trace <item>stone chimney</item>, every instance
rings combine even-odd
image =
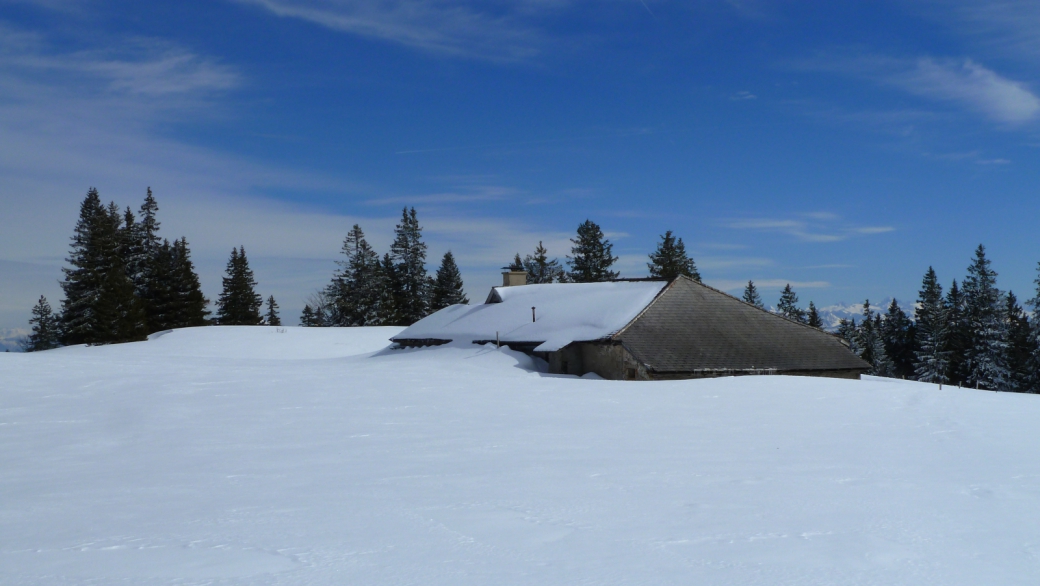
[[[503,287],[527,285],[527,271],[507,271],[502,273],[503,277]]]

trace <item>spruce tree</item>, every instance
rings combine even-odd
[[[378,284],[377,317],[375,324],[387,326],[398,325],[404,325],[400,309],[403,296],[401,281],[398,274],[397,266],[389,254],[384,254],[380,267]]]
[[[620,275],[609,269],[619,258],[612,256],[612,245],[605,237],[601,229],[598,225],[587,219],[577,228],[577,237],[570,240],[574,245],[571,250],[572,256],[567,257],[571,269],[568,276],[571,281],[578,283],[601,282],[614,280]]]
[[[836,332],[837,335],[848,344],[849,349],[859,356],[860,351],[857,338],[858,327],[854,319],[840,318]]]
[[[788,283],[783,290],[777,308],[778,313],[788,318],[802,323],[806,323],[806,314],[804,310],[800,309],[797,305],[798,301],[798,297],[792,288]]]
[[[191,327],[209,325],[208,316],[210,312],[207,308],[209,301],[202,292],[200,282],[190,258],[190,251],[186,238],[183,237],[173,243],[173,269],[172,273],[173,289],[176,301],[173,313],[173,327]]]
[[[465,295],[461,275],[452,253],[446,252],[436,273],[432,294],[431,311],[437,311],[454,304],[468,304],[469,300]]]
[[[1037,277],[1034,282],[1036,286],[1035,296],[1026,303],[1033,308],[1033,317],[1030,329],[1030,334],[1028,347],[1030,356],[1027,362],[1024,386],[1026,392],[1035,393],[1040,393],[1040,262],[1037,266]]]
[[[822,330],[824,324],[813,302],[810,301],[808,310],[806,323],[811,327]]]
[[[65,276],[62,286],[65,293],[62,314],[62,343],[67,344],[101,344],[142,339],[146,333],[143,312],[133,290],[133,284],[127,276],[125,262],[122,255],[126,247],[122,231],[123,217],[118,207],[112,202],[107,208],[102,205],[96,189],[91,188],[81,205],[80,216],[75,229],[67,261],[72,267],[63,269]]]
[[[300,321],[300,325],[304,327],[315,327],[319,324],[316,323],[314,311],[308,303],[304,308],[301,314]]]
[[[146,294],[144,298],[144,305],[149,332],[154,332],[176,328],[177,295],[174,276],[175,264],[174,247],[165,239],[151,254],[148,263],[148,277]]]
[[[217,304],[218,310],[217,314],[220,325],[257,325],[261,323],[260,309],[262,305],[262,297],[255,292],[256,282],[247,260],[244,247],[240,245],[239,249],[233,249],[226,270],[226,275],[223,279],[223,289]]]
[[[923,279],[917,303],[915,335],[914,364],[914,375],[916,379],[925,382],[941,384],[949,382],[950,362],[950,354],[948,347],[950,333],[948,321],[948,312],[934,268],[930,266]]]
[[[859,356],[872,366],[867,374],[876,376],[893,377],[895,373],[893,365],[885,350],[882,334],[882,320],[880,315],[873,312],[868,299],[864,303],[863,320],[856,332],[856,343]]]
[[[914,342],[915,328],[913,323],[898,304],[897,300],[893,298],[887,310],[882,324],[881,333],[886,354],[893,363],[894,375],[903,378],[912,378],[914,374]]]
[[[1008,348],[1007,356],[1009,369],[1011,374],[1011,390],[1018,392],[1027,392],[1029,385],[1029,364],[1031,355],[1030,340],[1030,325],[1029,320],[1013,292],[1009,291],[1004,297],[1005,301],[1002,311],[1002,316],[1006,324]]]
[[[752,280],[749,280],[747,286],[744,291],[742,298],[745,302],[764,310],[764,303]]]
[[[432,279],[428,276],[425,265],[427,247],[421,238],[422,229],[419,224],[415,209],[405,208],[402,213],[402,220],[395,228],[395,237],[390,253],[395,266],[394,277],[396,282],[398,297],[395,309],[400,321],[399,325],[410,325],[429,314]]]
[[[549,260],[546,249],[540,240],[533,255],[529,254],[523,259],[522,267],[528,274],[527,280],[528,284],[547,284],[567,281],[566,273],[557,259]]]
[[[379,268],[379,256],[368,243],[360,226],[355,224],[345,237],[341,252],[346,258],[337,262],[340,268],[327,288],[327,293],[331,300],[331,314],[329,318],[332,326],[364,326],[374,324],[377,318]]]
[[[662,279],[670,281],[681,275],[689,277],[700,283],[701,278],[693,260],[687,254],[682,239],[674,236],[671,230],[667,230],[659,242],[655,251],[649,255],[650,260],[647,264],[651,278]]]
[[[278,312],[279,307],[272,294],[267,301],[268,309],[264,319],[264,323],[269,326],[281,326],[282,324]]]
[[[60,323],[59,317],[53,314],[52,309],[46,298],[42,296],[32,310],[32,316],[29,321],[31,328],[31,333],[22,343],[23,350],[27,352],[41,351],[59,347]]]
[[[1007,324],[1002,314],[1003,295],[996,287],[997,273],[992,269],[986,256],[984,247],[980,244],[976,250],[975,257],[968,270],[968,276],[964,281],[965,313],[970,328],[966,354],[966,383],[970,386],[991,390],[1006,391],[1012,389],[1012,377],[1008,362],[1008,337]]]
[[[950,384],[960,385],[965,384],[967,373],[967,363],[965,356],[971,335],[970,326],[966,317],[964,296],[955,279],[947,293],[945,304],[947,335],[947,341],[946,348],[949,353],[949,370]]]
[[[512,262],[502,268],[505,270],[512,271],[525,271],[523,260],[518,252],[517,252]]]

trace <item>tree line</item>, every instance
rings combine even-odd
[[[216,323],[227,325],[280,324],[273,296],[268,299],[269,308],[266,316],[260,316],[261,299],[253,290],[256,284],[243,247],[232,250],[215,318],[210,318],[209,302],[203,294],[186,238],[180,237],[172,242],[159,236],[158,205],[150,187],[136,215],[128,206],[123,212],[114,202],[104,205],[97,190],[91,187],[80,206],[79,217],[75,225],[61,285],[65,297],[56,312],[43,295],[32,310],[31,333],[22,344],[25,351],[44,350],[64,345],[85,344],[95,345],[143,340],[151,333],[174,328],[200,326]]]
[[[32,332],[22,346],[29,352],[73,344],[100,344],[141,340],[158,330],[205,325],[281,325],[277,302],[269,295],[266,312],[243,246],[232,249],[212,319],[184,236],[171,242],[159,236],[158,206],[150,188],[137,214],[112,204],[103,205],[96,189],[91,188],[81,205],[62,282],[65,299],[56,313],[43,296],[32,310]],[[932,267],[925,274],[912,318],[893,300],[884,311],[876,311],[866,299],[860,321],[842,319],[836,333],[870,365],[870,374],[993,390],[1040,393],[1040,314],[1030,319],[1012,291],[1002,292],[981,244],[959,285],[955,279],[945,294]],[[452,251],[446,252],[433,276],[426,269],[427,248],[415,209],[405,207],[389,250],[380,256],[367,241],[361,227],[355,224],[345,237],[336,270],[327,286],[312,294],[299,320],[308,327],[406,326],[450,305],[468,303],[461,275]],[[526,257],[517,253],[504,269],[527,272],[529,284],[603,282],[619,278],[612,244],[597,224],[588,219],[579,225],[565,262],[550,257],[542,242]],[[700,281],[700,274],[681,239],[668,230],[661,237],[646,266],[651,279],[671,280],[681,275]],[[775,312],[784,317],[822,330],[825,326],[813,301],[803,310],[790,283],[782,291]],[[741,300],[766,309],[753,281],[748,281]],[[1040,311],[1040,264],[1035,295],[1026,305]]]

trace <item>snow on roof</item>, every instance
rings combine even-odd
[[[625,326],[647,306],[668,283],[661,281],[622,282],[549,284],[493,288],[500,301],[478,305],[453,305],[424,318],[395,336],[392,340],[423,339],[462,341],[496,340],[496,331],[501,342],[539,343],[534,351],[555,351],[575,341],[590,341],[609,337]],[[536,319],[532,323],[532,306]]]

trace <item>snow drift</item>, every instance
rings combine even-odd
[[[0,355],[0,584],[908,584],[1035,584],[1040,577],[1040,465],[1036,436],[1040,397],[902,383],[766,376],[650,383],[616,382],[540,374],[535,361],[509,350],[458,344],[418,350],[382,350],[398,329],[212,328],[179,330],[137,344]]]

